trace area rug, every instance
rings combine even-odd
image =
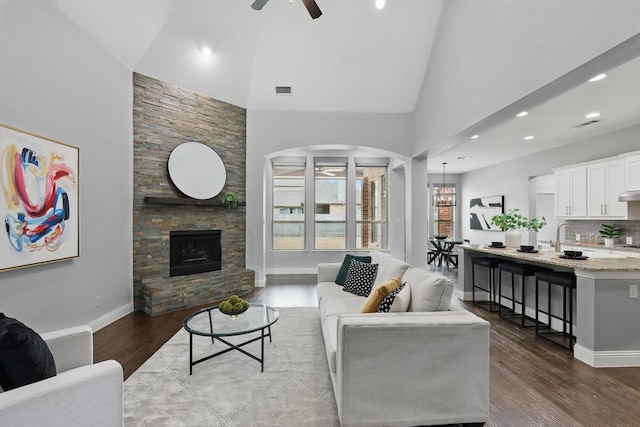
[[[237,351],[232,351],[194,366],[193,375],[189,375],[189,335],[183,328],[124,382],[125,426],[194,426],[281,427],[306,426],[339,427],[339,422],[326,357],[317,308],[279,308],[280,318],[272,327],[273,342],[265,341],[265,359],[264,372],[260,372],[260,363]],[[209,338],[194,336],[194,360],[228,347],[220,343],[212,344]],[[260,340],[243,347],[256,355],[260,355]],[[254,335],[235,337],[236,344]]]

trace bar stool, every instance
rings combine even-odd
[[[574,273],[568,272],[540,271],[535,273],[536,281],[536,335],[546,339],[570,350],[573,350],[574,341],[573,330],[573,290],[576,289],[576,277]],[[551,314],[551,284],[563,287],[563,304],[562,317]],[[539,305],[538,285],[540,281],[548,283],[548,293],[547,312],[541,311]],[[551,328],[551,322],[552,318],[560,319],[563,323],[562,331],[557,331]],[[548,315],[548,326],[538,321],[538,312],[544,313]],[[563,342],[551,338],[558,337],[560,336]],[[567,315],[567,297],[568,299],[568,318]],[[568,345],[564,343],[568,337]]]
[[[497,271],[500,260],[498,258],[484,257],[480,257],[476,258],[472,258],[472,295],[473,303],[492,312],[499,311],[495,306],[496,287],[495,272]],[[480,286],[476,285],[475,276],[475,267],[478,266],[488,268],[488,283],[489,289],[486,289]],[[475,296],[475,290],[476,288],[488,293],[489,297],[489,301],[476,301]]]
[[[500,262],[498,265],[499,270],[498,289],[498,308],[499,316],[507,320],[517,324],[523,328],[534,327],[536,324],[526,324],[526,320],[534,320],[528,318],[525,313],[526,301],[526,287],[525,289],[526,277],[533,277],[536,272],[547,271],[551,270],[548,268],[525,263],[505,262]],[[511,299],[502,295],[502,271],[511,273]],[[521,284],[520,289],[522,297],[520,301],[516,300],[515,295],[515,275],[521,275]],[[512,301],[512,309],[502,307],[502,298]],[[521,313],[515,312],[516,304],[520,305]]]

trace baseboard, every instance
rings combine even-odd
[[[472,301],[473,299],[473,293],[471,292],[465,292],[461,290],[455,290],[455,296],[459,299],[457,300],[466,301]],[[480,292],[476,292],[476,296],[479,300],[484,299],[488,299],[488,293],[481,294]]]
[[[618,367],[640,367],[640,350],[628,351],[594,351],[575,343],[574,348],[574,357],[579,360],[589,365],[597,368]]]
[[[103,328],[125,316],[133,312],[133,303],[128,303],[88,323],[86,324],[93,330],[91,331],[95,332]]]
[[[317,274],[317,266],[312,268],[275,268],[265,269],[265,275],[279,275],[302,274]]]
[[[255,287],[261,288],[266,286],[266,279],[256,279],[254,284],[254,288]]]

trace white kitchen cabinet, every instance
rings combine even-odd
[[[593,164],[587,166],[587,214],[589,217],[626,219],[628,215],[627,202],[618,202],[618,196],[624,191],[625,185],[625,165],[624,160],[620,159]]]
[[[587,217],[587,166],[582,166],[555,171],[555,176],[556,184],[555,203],[556,217],[563,218]]]
[[[625,157],[625,191],[640,191],[640,154],[636,155]]]

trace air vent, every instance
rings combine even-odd
[[[590,125],[594,124],[599,122],[601,120],[591,120],[574,126],[575,128],[579,128]]]
[[[277,86],[276,85],[275,90],[276,95],[292,95],[292,90],[291,86]]]

